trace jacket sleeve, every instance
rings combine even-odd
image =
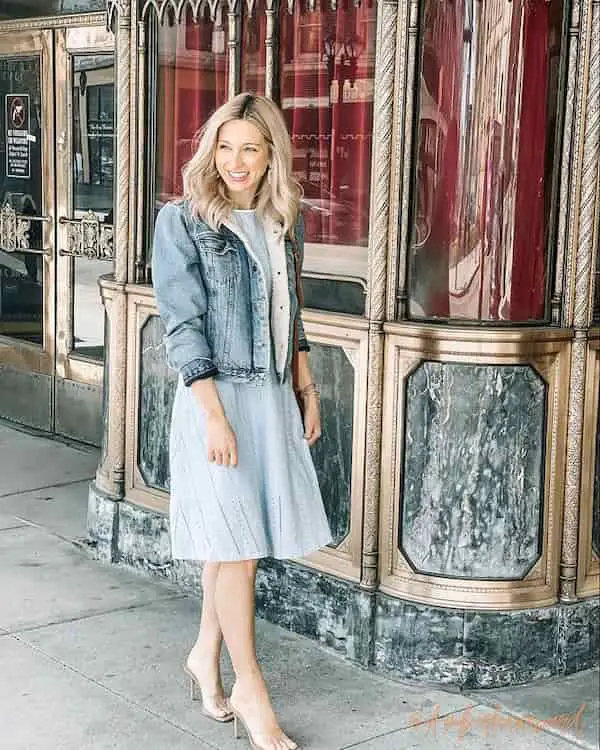
[[[207,294],[201,274],[196,248],[187,228],[182,207],[172,203],[164,205],[156,218],[152,261],[153,285],[160,316],[166,329],[165,342],[168,364],[181,373],[185,385],[189,385],[196,380],[213,376],[217,373],[205,332],[207,305]]]
[[[300,262],[299,277],[301,274],[304,258],[304,220],[302,214],[299,215],[295,228],[295,236]],[[297,314],[298,332],[298,351],[310,351],[310,347],[307,340],[303,323],[301,316],[300,302],[299,301]]]

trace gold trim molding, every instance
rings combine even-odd
[[[587,330],[591,321],[592,308],[591,299],[594,245],[600,185],[600,123],[598,103],[600,96],[600,4],[595,0],[574,2],[573,16],[581,27],[580,49],[577,70],[569,73],[577,76],[576,103],[576,116],[573,131],[573,158],[571,166],[571,193],[569,204],[571,211],[566,253],[567,267],[564,280],[565,298],[563,319],[575,332],[571,355],[571,378],[568,401],[568,434],[566,450],[566,468],[561,567],[560,600],[567,603],[576,601],[580,499],[582,486],[582,447],[584,424],[584,399],[587,358]]]
[[[305,329],[310,343],[342,348],[352,363],[354,372],[354,384],[351,488],[350,493],[350,530],[346,538],[335,548],[325,547],[303,560],[304,564],[348,580],[360,581],[362,562],[362,543],[365,489],[365,446],[367,387],[366,379],[368,359],[368,332],[360,320],[353,322],[349,321],[343,326],[333,325],[326,315],[313,312],[310,316],[304,316]]]
[[[89,26],[103,26],[106,22],[106,14],[101,12],[65,15],[59,16],[3,20],[0,21],[0,34],[15,32],[46,30],[56,28],[61,28]]]
[[[557,601],[558,591],[566,425],[565,408],[569,375],[570,331],[539,329],[501,332],[463,329],[441,330],[431,326],[387,325],[385,382],[381,490],[380,550],[381,591],[405,599],[437,606],[483,609],[512,609],[553,604]],[[543,529],[544,533],[540,558],[524,579],[516,581],[474,580],[447,577],[416,572],[399,548],[399,523],[401,508],[402,466],[405,418],[404,389],[408,375],[424,360],[437,362],[482,365],[530,365],[544,379],[548,387],[545,446]]]
[[[600,556],[594,553],[592,546],[592,529],[595,476],[600,467],[596,466],[596,457],[597,433],[600,408],[600,328],[591,333],[588,348],[587,358],[584,417],[582,455],[582,477],[580,503],[579,546],[577,580],[577,597],[597,596],[600,592]]]

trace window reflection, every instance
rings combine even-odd
[[[545,316],[546,250],[549,222],[563,4],[560,0],[457,0],[450,2],[428,0],[424,3],[418,149],[413,243],[409,267],[410,316],[518,321],[539,320]]]
[[[111,265],[104,261],[91,260],[86,258],[75,258],[74,263],[74,304],[75,308],[74,323],[74,350],[79,355],[98,360],[104,359],[104,330],[105,320],[103,304],[99,293],[98,282],[99,276],[111,272]]]
[[[115,145],[114,81],[114,57],[110,54],[74,55],[72,89],[73,218],[80,219],[91,211],[105,224],[113,225],[114,167]],[[104,359],[104,311],[98,287],[98,276],[112,272],[112,263],[86,258],[75,258],[73,262],[73,350],[77,355],[99,360]]]
[[[304,215],[306,227],[306,246],[305,267],[307,271],[366,279],[372,134],[375,52],[376,6],[372,3],[338,5],[337,11],[325,8],[309,11],[303,3],[297,2],[292,14],[283,9],[280,18],[280,103],[287,121],[293,144],[293,169],[304,190]]]
[[[156,209],[171,199],[182,195],[183,189],[181,172],[183,165],[193,156],[194,136],[215,109],[227,100],[228,62],[227,8],[222,2],[214,6],[214,16],[210,17],[207,12],[196,21],[189,10],[183,23],[158,26],[157,152],[156,179]]]
[[[112,223],[114,155],[114,61],[112,55],[75,56],[73,63],[73,140],[74,206],[75,212],[92,210],[102,219],[110,214],[108,223]]]

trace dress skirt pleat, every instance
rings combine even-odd
[[[237,437],[238,449],[238,467],[227,467],[210,463],[207,458],[205,416],[191,389],[179,382],[174,402],[170,445],[171,483],[170,522],[173,558],[212,561],[231,561],[266,557],[283,558],[302,557],[327,544],[331,538],[314,467],[291,385],[278,383],[273,376],[267,383],[257,384],[216,381],[226,414]]]

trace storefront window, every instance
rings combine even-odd
[[[73,134],[74,212],[95,211],[103,221],[112,222],[114,159],[114,61],[112,55],[83,55],[74,57],[73,92]]]
[[[325,287],[327,279],[338,281],[345,277],[347,295],[343,286],[336,288],[339,309],[355,313],[353,300],[358,294],[352,279],[358,282],[367,278],[367,250],[369,227],[369,194],[372,145],[376,10],[374,3],[340,4],[334,9],[324,3],[310,12],[303,3],[296,2],[292,12],[282,11],[280,18],[280,50],[279,95],[293,143],[293,169],[304,190],[304,215],[306,227],[305,274],[321,279],[319,284],[308,284],[309,306],[328,308],[328,304],[336,295],[329,295]]]
[[[445,2],[426,0],[423,4],[416,174],[413,201],[413,236],[409,262],[409,315],[414,318],[447,318],[525,322],[545,319],[548,278],[548,237],[550,232],[558,89],[564,3],[560,0],[459,0]]]
[[[73,189],[72,213],[75,219],[82,219],[92,212],[103,225],[108,225],[111,229],[114,222],[113,205],[115,139],[114,104],[114,58],[112,54],[87,54],[74,56],[72,85]],[[102,301],[98,292],[98,278],[112,269],[112,265],[103,260],[88,258],[75,258],[73,264],[73,349],[78,355],[100,360],[104,358],[104,313]]]
[[[239,44],[235,47],[240,75],[238,89],[264,95],[267,90],[267,71],[272,74],[270,94],[281,105],[293,141],[293,171],[304,191],[305,247],[304,280],[306,307],[364,315],[366,294],[375,57],[376,5],[370,0],[359,5],[324,2],[313,9],[300,1],[281,4],[267,12],[266,0],[239,5]],[[226,101],[233,72],[229,70],[228,5],[222,2],[209,7],[199,18],[192,15],[193,2],[187,5],[180,20],[175,17],[171,5],[165,0],[157,5],[157,14],[147,19],[155,33],[157,55],[154,106],[155,137],[149,134],[150,159],[157,162],[149,167],[155,174],[154,215],[165,202],[182,195],[181,169],[193,153],[194,135],[214,110]],[[267,50],[273,50],[273,71],[268,71]],[[268,12],[274,13],[272,28],[268,21]]]
[[[183,23],[163,24],[158,27],[158,60],[156,104],[157,144],[155,194],[155,210],[159,209],[164,203],[183,194],[182,167],[192,156],[194,149],[194,136],[213,111],[226,101],[228,84],[227,25],[226,7],[221,4],[216,7],[214,16],[204,15],[195,20],[190,9]]]

